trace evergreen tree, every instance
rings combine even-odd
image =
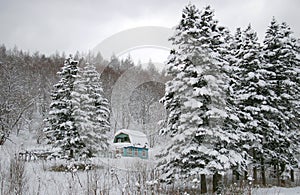
[[[134,66],[134,63],[130,55],[130,53],[125,59],[121,61],[121,72],[124,72],[128,70]]]
[[[77,103],[77,106],[75,110],[76,125],[83,141],[88,149],[89,156],[93,155],[99,151],[102,151],[107,149],[109,145],[107,134],[110,129],[109,118],[110,114],[108,102],[106,98],[104,98],[102,86],[101,87],[100,74],[96,70],[95,66],[88,64],[84,68],[82,72],[82,76],[79,80],[75,82],[76,89],[72,94]]]
[[[167,74],[175,79],[166,83],[166,90],[165,95],[162,100],[168,112],[167,123],[167,127],[163,129],[162,133],[164,133],[172,135],[176,134],[179,123],[180,109],[180,94],[177,90],[178,86],[183,84],[176,77],[183,69],[182,61],[185,60],[180,57],[189,53],[189,48],[186,46],[191,45],[190,37],[196,36],[196,32],[192,32],[186,33],[190,29],[196,29],[196,22],[199,18],[199,10],[193,5],[189,5],[184,8],[182,15],[182,18],[179,25],[176,27],[174,36],[170,38],[170,40],[174,46],[178,46],[177,50],[173,49],[170,53],[169,59],[167,63]]]
[[[300,126],[300,100],[299,102],[300,96],[300,39],[295,38],[292,31],[287,23],[283,22],[280,27],[282,32],[282,43],[283,47],[282,51],[284,58],[282,59],[287,65],[287,70],[283,73],[287,79],[284,81],[285,89],[284,94],[282,94],[282,97],[285,101],[288,106],[285,111],[284,109],[284,114],[288,116],[288,121],[287,123],[290,130],[290,135],[289,133],[290,138],[293,142],[291,145],[293,152],[299,154],[300,136],[299,128]]]
[[[271,73],[268,76],[268,83],[269,81],[268,89],[273,92],[274,99],[273,103],[277,112],[268,117],[272,122],[274,129],[271,139],[266,139],[266,143],[264,145],[270,157],[270,164],[274,165],[276,170],[279,184],[280,184],[279,178],[285,170],[287,165],[290,166],[297,164],[295,156],[296,149],[299,145],[299,135],[298,131],[299,123],[299,107],[298,103],[299,97],[299,71],[297,71],[299,64],[299,58],[297,48],[297,43],[296,39],[292,37],[292,33],[286,23],[278,24],[274,17],[266,32],[264,43],[263,54],[265,65],[265,69]]]
[[[272,92],[266,90],[266,71],[262,68],[260,52],[261,52],[261,47],[258,41],[257,34],[252,29],[250,24],[242,33],[238,30],[235,37],[235,48],[233,51],[235,60],[233,60],[233,65],[234,71],[233,78],[235,81],[232,85],[235,96],[235,104],[238,105],[238,117],[241,122],[240,127],[246,134],[248,141],[243,143],[241,146],[245,150],[252,156],[254,166],[253,171],[253,176],[256,183],[257,180],[257,167],[259,163],[264,160],[264,153],[262,149],[263,145],[263,138],[273,131],[269,128],[270,124],[265,115],[270,115],[273,110],[272,105]],[[264,175],[262,175],[263,179]]]
[[[201,175],[201,181],[205,180],[205,175],[214,174],[214,191],[216,190],[217,184],[220,179],[220,175],[233,166],[240,164],[244,164],[244,160],[238,150],[236,150],[235,144],[239,138],[239,132],[226,128],[223,122],[229,117],[226,106],[226,99],[223,92],[227,90],[226,76],[223,71],[223,66],[225,63],[222,53],[225,41],[224,36],[224,28],[217,25],[217,21],[213,20],[213,12],[209,6],[199,12],[194,5],[188,5],[183,11],[182,19],[180,23],[176,28],[175,35],[170,39],[177,49],[172,50],[168,63],[167,73],[174,78],[166,84],[166,91],[163,101],[169,115],[167,127],[163,130],[171,136],[171,142],[161,154],[162,158],[159,165],[163,173],[163,179],[170,182],[178,176],[184,179]],[[205,192],[204,188],[201,192]]]
[[[118,58],[114,53],[111,57],[110,62],[109,61],[108,67],[112,68],[114,70],[119,72],[121,68],[121,63]]]
[[[45,131],[47,138],[49,138],[51,144],[58,149],[57,155],[61,158],[74,159],[85,158],[85,144],[80,136],[76,125],[76,121],[74,115],[74,106],[75,102],[71,95],[74,90],[74,83],[78,75],[78,62],[73,60],[70,56],[70,58],[66,59],[61,71],[57,73],[61,78],[59,82],[54,86],[54,90],[51,95],[52,97],[52,102],[50,105],[50,109],[48,118],[46,119],[47,125]]]
[[[239,104],[236,100],[237,99],[236,92],[236,86],[240,84],[239,77],[236,73],[241,69],[238,66],[240,48],[242,47],[242,32],[240,28],[238,28],[234,36],[226,35],[227,38],[225,48],[221,53],[228,64],[223,65],[223,69],[227,77],[226,82],[227,80],[228,86],[226,92],[226,109],[228,116],[224,122],[224,128],[228,131],[238,135],[234,140],[235,143],[227,146],[228,147],[233,147],[232,150],[239,151],[242,156],[244,160],[249,159],[248,150],[248,145],[249,140],[254,140],[254,135],[250,132],[246,132],[243,126],[239,117],[241,110]],[[233,164],[232,167],[234,179],[240,180],[240,176],[242,172],[247,170],[247,165],[250,161],[245,161],[241,164]]]

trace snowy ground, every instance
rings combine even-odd
[[[81,195],[88,194],[92,194],[91,192],[96,190],[98,194],[103,193],[116,194],[121,194],[124,192],[138,191],[141,186],[147,186],[147,182],[151,182],[149,169],[150,171],[151,162],[134,158],[106,159],[95,158],[91,160],[91,163],[98,166],[95,170],[87,171],[59,172],[51,171],[51,167],[63,164],[68,164],[70,163],[62,160],[40,161],[25,162],[25,194],[63,195],[64,194]],[[9,170],[9,158],[4,159],[2,154],[1,159],[0,166],[2,177],[7,179],[9,173],[5,170]],[[148,187],[142,187],[144,191]],[[9,183],[9,179],[8,181],[5,183]]]
[[[113,195],[138,193],[151,194],[152,189],[157,190],[161,188],[160,184],[157,181],[158,175],[152,169],[155,165],[153,153],[158,152],[152,150],[150,153],[150,160],[144,160],[136,158],[122,158],[118,159],[106,158],[97,158],[91,159],[90,163],[97,165],[97,169],[90,171],[58,172],[51,171],[51,167],[63,164],[68,164],[70,163],[62,160],[41,161],[43,160],[27,162],[25,164],[25,171],[24,190],[25,194],[61,195],[68,194],[77,195],[94,194],[95,190],[98,194],[103,193],[107,194],[108,193]],[[8,176],[9,178],[9,168],[10,160],[14,157],[16,152],[29,148],[37,147],[28,140],[26,140],[12,136],[11,138],[14,143],[7,141],[4,146],[0,146],[0,195],[6,195],[5,190],[9,185]],[[288,188],[272,187],[274,188],[265,188],[253,189],[253,195],[300,195],[300,187]],[[1,179],[6,181],[1,183]]]
[[[277,187],[274,187],[270,188],[261,188],[253,191],[253,195],[300,195],[300,187],[288,188]]]
[[[25,162],[24,194],[62,195],[67,194],[77,195],[94,194],[95,190],[99,194],[119,194],[133,192],[149,191],[153,186],[153,184],[155,173],[151,172],[154,165],[153,160],[144,160],[137,158],[125,158],[123,157],[118,159],[106,158],[93,158],[88,162],[97,166],[94,170],[88,171],[60,172],[51,171],[51,168],[62,164],[67,165],[71,163],[63,160],[55,160],[45,161],[41,160]],[[6,195],[10,185],[9,174],[11,159],[15,159],[15,154],[26,149],[41,148],[42,147],[20,137],[16,137],[12,135],[10,139],[14,142],[8,141],[2,146],[0,146],[0,195]]]

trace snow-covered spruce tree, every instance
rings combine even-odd
[[[109,145],[107,134],[110,129],[109,118],[110,114],[108,102],[106,98],[104,98],[102,86],[101,87],[100,74],[96,70],[95,65],[87,64],[83,69],[81,73],[81,78],[74,82],[75,90],[71,93],[76,103],[74,114],[76,124],[75,124],[81,137],[87,148],[89,157],[95,155],[98,151],[102,151],[107,149]]]
[[[263,148],[263,138],[272,134],[272,128],[269,128],[270,124],[265,115],[270,115],[274,109],[272,106],[273,97],[272,92],[267,90],[266,73],[267,73],[262,67],[261,54],[261,47],[258,41],[257,35],[249,25],[242,33],[238,32],[236,33],[234,55],[235,60],[232,65],[234,69],[233,77],[235,81],[232,85],[235,98],[235,104],[238,105],[238,117],[241,122],[239,127],[246,133],[247,141],[240,146],[251,155],[253,160],[253,177],[255,182],[257,182],[257,170],[258,164],[262,164],[261,172],[262,174],[262,180],[265,181],[263,161],[266,157]]]
[[[50,143],[59,151],[54,154],[61,158],[71,159],[75,159],[84,158],[86,154],[85,145],[82,139],[79,134],[76,124],[74,113],[74,106],[75,102],[71,94],[74,90],[74,83],[78,75],[78,68],[77,66],[78,62],[73,60],[70,56],[70,58],[66,59],[61,71],[57,73],[60,77],[60,81],[55,85],[54,84],[54,89],[51,95],[52,97],[52,102],[50,105],[50,109],[48,117],[45,121],[46,121],[47,125],[44,131]]]
[[[286,86],[285,90],[281,96],[283,100],[281,106],[285,101],[288,106],[283,112],[288,116],[287,122],[289,130],[289,137],[292,142],[290,146],[291,150],[292,150],[294,155],[299,157],[300,153],[300,130],[299,132],[300,124],[300,100],[299,102],[300,96],[300,39],[293,36],[293,32],[287,24],[284,22],[280,25],[281,29],[282,41],[283,48],[282,53],[284,57],[283,60],[287,65],[287,70],[283,73],[287,79],[283,82]],[[294,169],[297,163],[289,163],[286,168],[291,170],[291,181],[294,182]]]
[[[220,53],[222,45],[222,35],[224,28],[218,27],[217,22],[213,18],[213,12],[209,6],[199,12],[194,5],[189,5],[184,8],[181,21],[175,30],[175,34],[171,39],[175,49],[172,50],[167,66],[167,73],[174,78],[166,84],[166,91],[163,101],[169,115],[167,126],[163,131],[171,136],[170,143],[160,155],[161,159],[158,165],[162,172],[162,179],[168,182],[174,182],[174,178],[180,178],[184,180],[188,178],[201,176],[201,191],[206,193],[205,179],[205,175],[214,175],[214,190],[217,190],[217,184],[220,179],[220,175],[233,166],[244,163],[244,160],[236,147],[234,146],[238,139],[239,133],[231,131],[224,127],[224,120],[229,117],[226,110],[226,99],[223,92],[227,90],[226,85],[226,77],[222,71],[222,66],[224,62]]]
[[[226,74],[228,86],[226,92],[226,110],[229,117],[225,118],[224,127],[227,131],[231,131],[237,135],[233,147],[236,147],[240,152],[245,160],[248,159],[241,164],[233,165],[232,168],[234,179],[239,180],[241,179],[241,175],[244,170],[245,174],[243,179],[247,179],[247,166],[250,161],[249,160],[250,156],[248,154],[248,146],[249,140],[256,140],[254,135],[250,132],[246,131],[239,117],[242,112],[238,102],[236,101],[237,97],[236,90],[236,86],[240,84],[238,72],[241,70],[238,66],[239,58],[241,57],[240,52],[242,45],[242,32],[240,28],[237,28],[235,35],[232,37],[229,35],[226,36],[228,40],[222,52],[221,50],[222,57],[227,63],[223,68]]]
[[[208,6],[201,11],[200,22],[200,38],[196,42],[198,46],[198,51],[205,51],[210,55],[212,60],[216,66],[211,66],[208,75],[212,74],[220,80],[217,83],[220,91],[213,95],[211,98],[217,100],[212,104],[221,110],[221,111],[226,112],[226,117],[224,117],[219,120],[220,134],[209,139],[216,140],[216,142],[212,144],[215,150],[220,152],[220,156],[226,156],[231,169],[233,169],[238,173],[239,173],[246,168],[246,159],[247,155],[242,146],[243,143],[247,142],[249,137],[244,134],[239,126],[239,120],[237,116],[237,112],[239,109],[233,101],[234,93],[230,85],[232,75],[229,66],[232,56],[230,51],[232,47],[231,43],[233,38],[230,34],[227,28],[219,25],[217,21],[213,19],[214,13],[212,9]],[[218,173],[223,173],[224,170],[228,170],[229,168],[221,170],[216,169],[214,170],[213,185],[213,191],[217,190],[219,181],[222,176]],[[214,91],[219,91],[210,86],[210,81],[208,81],[208,87]],[[212,121],[214,117],[210,115],[211,121]],[[224,148],[226,148],[227,152],[224,152]],[[218,95],[214,97],[217,93]]]
[[[175,32],[173,36],[169,39],[176,48],[171,50],[167,64],[167,75],[168,75],[174,78],[172,80],[167,82],[166,85],[165,94],[161,101],[162,101],[168,113],[166,127],[162,129],[162,133],[170,136],[172,140],[168,140],[168,149],[163,151],[161,155],[159,156],[161,159],[158,165],[161,170],[163,174],[161,179],[169,183],[175,183],[175,181],[178,177],[178,173],[183,167],[179,165],[181,160],[180,153],[178,152],[172,152],[171,149],[176,146],[174,138],[177,135],[182,133],[177,129],[180,124],[179,118],[182,113],[181,110],[182,105],[181,100],[184,95],[180,89],[184,87],[184,82],[183,84],[182,78],[179,77],[179,73],[183,71],[184,65],[185,55],[192,52],[189,51],[192,44],[189,38],[193,36],[197,37],[196,32],[187,32],[191,29],[196,29],[196,24],[199,17],[199,11],[194,5],[190,5],[190,4],[183,9],[182,18],[179,25],[175,28]],[[176,155],[178,157],[175,159]],[[176,164],[176,160],[178,161]]]
[[[168,134],[172,136],[177,134],[178,130],[179,121],[179,117],[181,113],[180,106],[180,98],[181,94],[179,93],[178,89],[183,83],[177,78],[176,78],[178,74],[182,71],[183,67],[182,63],[184,59],[180,57],[190,53],[190,47],[192,44],[190,38],[193,36],[197,37],[196,32],[191,32],[187,33],[188,30],[197,28],[195,24],[199,18],[199,10],[193,5],[188,4],[183,11],[182,15],[182,19],[179,24],[176,28],[174,35],[169,39],[175,47],[181,45],[178,48],[171,50],[167,64],[167,74],[175,79],[166,83],[166,90],[165,95],[162,99],[166,108],[168,111],[167,123],[167,127],[162,130],[162,133]]]
[[[268,89],[273,92],[274,96],[273,106],[274,104],[277,111],[267,117],[271,121],[273,128],[272,136],[265,138],[265,142],[263,146],[267,153],[270,160],[267,163],[274,166],[278,180],[278,185],[280,185],[280,178],[287,167],[289,170],[292,166],[298,164],[295,156],[297,148],[299,145],[299,91],[299,45],[297,47],[297,40],[292,37],[292,32],[286,23],[278,24],[274,17],[270,25],[267,29],[264,42],[263,53],[265,69],[271,73],[268,76],[268,83],[269,81]]]

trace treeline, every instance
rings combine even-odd
[[[181,22],[176,26],[174,36],[169,39],[174,46],[167,64],[167,74],[174,78],[166,83],[166,92],[162,101],[168,112],[167,124],[162,133],[171,136],[166,147],[159,156],[160,160],[158,167],[162,174],[161,179],[166,182],[175,184],[192,181],[201,182],[199,192],[207,193],[207,177],[212,178],[213,191],[222,193],[223,175],[232,170],[234,182],[244,180],[258,184],[267,185],[268,178],[277,178],[277,185],[283,185],[289,180],[294,181],[294,170],[298,167],[300,139],[299,125],[300,66],[300,43],[298,38],[294,37],[290,27],[285,23],[278,23],[274,17],[267,29],[263,43],[258,42],[257,34],[252,28],[250,24],[244,29],[238,28],[233,36],[228,29],[220,25],[214,18],[214,12],[209,5],[201,10],[190,4],[183,9]]]
[[[36,124],[34,120],[35,115],[34,114],[36,110],[41,114],[40,119],[47,113],[48,105],[50,100],[49,93],[51,90],[53,85],[57,80],[56,73],[62,65],[61,66],[61,61],[63,61],[64,56],[57,54],[50,57],[37,53],[31,55],[16,48],[12,50],[7,50],[3,44],[0,48],[0,89],[1,93],[0,102],[0,143],[3,144],[5,140],[9,139],[9,135],[12,130],[18,132],[23,129],[26,129],[30,131],[34,131],[38,143],[40,133],[36,132],[37,129],[33,129],[35,125],[40,125],[42,123]]]
[[[40,143],[44,136],[43,130],[44,126],[43,120],[47,118],[51,101],[50,95],[54,88],[53,86],[60,80],[57,74],[61,69],[67,56],[63,53],[57,53],[47,56],[38,52],[32,54],[23,51],[16,48],[12,49],[7,49],[4,45],[0,45],[0,90],[1,94],[0,101],[0,145],[4,144],[5,141],[10,139],[9,136],[11,132],[17,132],[21,131],[29,132],[28,136]],[[100,53],[93,54],[92,52],[84,53],[76,52],[73,58],[79,62],[78,66],[83,67],[88,63],[93,64],[101,75],[100,79],[103,86],[104,96],[110,101],[113,87],[116,81],[128,70],[133,68],[137,70],[141,77],[151,75],[155,78],[160,77],[164,78],[164,72],[158,71],[154,65],[149,60],[148,68],[142,68],[141,64],[135,64],[129,55],[126,59],[119,59],[114,55],[108,60],[104,59]],[[132,110],[139,114],[147,115],[149,117],[149,113],[146,113],[141,106],[147,106],[147,104],[135,103],[137,104],[131,104]],[[119,122],[118,126],[124,128],[128,126],[128,120],[124,120],[124,124]],[[132,118],[128,112],[124,112],[125,118]],[[112,128],[116,128],[116,121],[112,121]],[[142,99],[136,98],[135,101],[142,101]],[[161,96],[155,99],[159,99]]]

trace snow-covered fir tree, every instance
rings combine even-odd
[[[283,102],[282,103],[286,102],[288,106],[284,111],[284,114],[288,116],[287,123],[290,130],[289,136],[292,141],[291,147],[293,151],[299,155],[300,151],[300,134],[299,130],[300,126],[300,70],[300,39],[295,37],[292,31],[287,23],[283,22],[280,26],[281,27],[282,43],[283,48],[282,51],[283,56],[282,60],[286,63],[288,68],[283,73],[287,79],[283,82],[286,87],[284,93],[280,96],[282,96]]]
[[[54,89],[51,95],[52,97],[52,102],[50,105],[50,109],[48,117],[45,121],[46,121],[47,125],[44,131],[51,144],[57,149],[55,155],[61,158],[71,159],[75,159],[84,158],[86,154],[85,144],[79,134],[74,115],[75,105],[76,103],[71,95],[74,90],[74,83],[78,76],[78,62],[73,60],[70,56],[70,58],[66,59],[61,71],[57,73],[60,77],[60,81],[55,85],[54,84]]]
[[[178,74],[182,71],[183,67],[182,63],[185,59],[180,57],[189,53],[191,43],[190,39],[192,36],[197,37],[196,32],[190,32],[188,35],[187,31],[191,29],[196,29],[196,23],[199,18],[199,10],[193,5],[188,5],[183,11],[182,15],[182,19],[179,24],[176,28],[174,36],[171,37],[170,40],[174,46],[181,46],[175,49],[170,52],[169,59],[167,63],[167,74],[173,77],[174,79],[166,83],[166,92],[164,97],[162,100],[165,106],[168,111],[167,124],[167,128],[163,129],[163,133],[166,133],[171,135],[175,135],[178,130],[179,121],[179,117],[181,113],[180,108],[180,93],[178,93],[178,89],[182,83],[179,79],[176,78]]]
[[[162,100],[168,112],[167,126],[163,131],[171,136],[170,144],[166,148],[161,154],[162,159],[160,160],[159,167],[163,173],[161,178],[169,182],[174,182],[175,177],[184,179],[194,177],[201,175],[201,181],[205,180],[205,175],[215,175],[218,182],[217,177],[233,166],[243,165],[245,162],[239,150],[235,147],[235,143],[239,140],[239,133],[233,130],[226,129],[223,122],[229,117],[226,106],[226,100],[224,91],[228,90],[226,76],[221,69],[225,62],[221,54],[225,43],[224,36],[224,28],[219,26],[216,20],[213,19],[214,12],[209,6],[205,8],[200,12],[194,5],[190,4],[184,8],[180,24],[176,27],[174,36],[170,39],[175,47],[172,51],[167,66],[167,73],[174,78],[166,84],[166,93]]]
[[[263,149],[264,137],[268,136],[272,129],[269,122],[266,118],[266,115],[272,114],[273,109],[272,104],[273,96],[272,92],[268,91],[266,87],[267,86],[266,77],[266,71],[262,68],[261,51],[261,47],[258,41],[257,35],[250,25],[241,33],[238,29],[235,38],[235,49],[233,50],[235,61],[234,59],[232,65],[234,70],[232,76],[235,81],[232,85],[234,93],[235,104],[238,106],[238,117],[241,122],[239,126],[246,134],[247,140],[241,147],[251,155],[253,160],[253,176],[256,183],[257,180],[257,167],[265,158]],[[264,175],[261,176],[264,180]]]
[[[76,124],[75,124],[83,141],[87,147],[89,156],[93,156],[99,151],[107,150],[108,146],[109,146],[108,135],[110,128],[109,118],[110,114],[108,102],[106,98],[104,98],[102,86],[101,87],[100,74],[96,70],[95,66],[91,64],[87,64],[83,69],[81,73],[81,77],[75,82],[75,90],[71,93],[76,103],[74,113]]]
[[[239,78],[235,73],[240,69],[237,66],[237,61],[239,61],[237,55],[241,46],[242,40],[242,32],[240,28],[238,28],[234,36],[232,36],[228,33],[225,33],[225,44],[220,53],[222,58],[225,62],[221,70],[223,70],[226,75],[226,80],[228,85],[225,90],[226,94],[226,109],[228,116],[225,120],[223,128],[235,135],[234,144],[228,145],[226,147],[233,147],[232,150],[239,151],[243,158],[242,163],[232,164],[231,168],[235,177],[232,179],[240,180],[243,172],[245,172],[249,163],[249,158],[247,145],[249,141],[255,139],[252,133],[246,132],[242,125],[239,115],[241,111],[239,106],[236,100],[236,96],[235,87],[239,82]]]
[[[272,125],[273,131],[271,136],[265,138],[264,148],[266,151],[270,160],[269,159],[268,163],[275,166],[278,178],[285,170],[285,169],[297,164],[297,161],[295,157],[297,147],[299,147],[299,134],[298,130],[299,126],[299,67],[299,45],[297,45],[297,40],[293,38],[291,30],[286,23],[279,24],[274,17],[266,32],[263,49],[263,53],[265,68],[270,74],[268,74],[268,89],[273,92],[273,104],[275,107],[273,114],[268,116],[268,119]]]

